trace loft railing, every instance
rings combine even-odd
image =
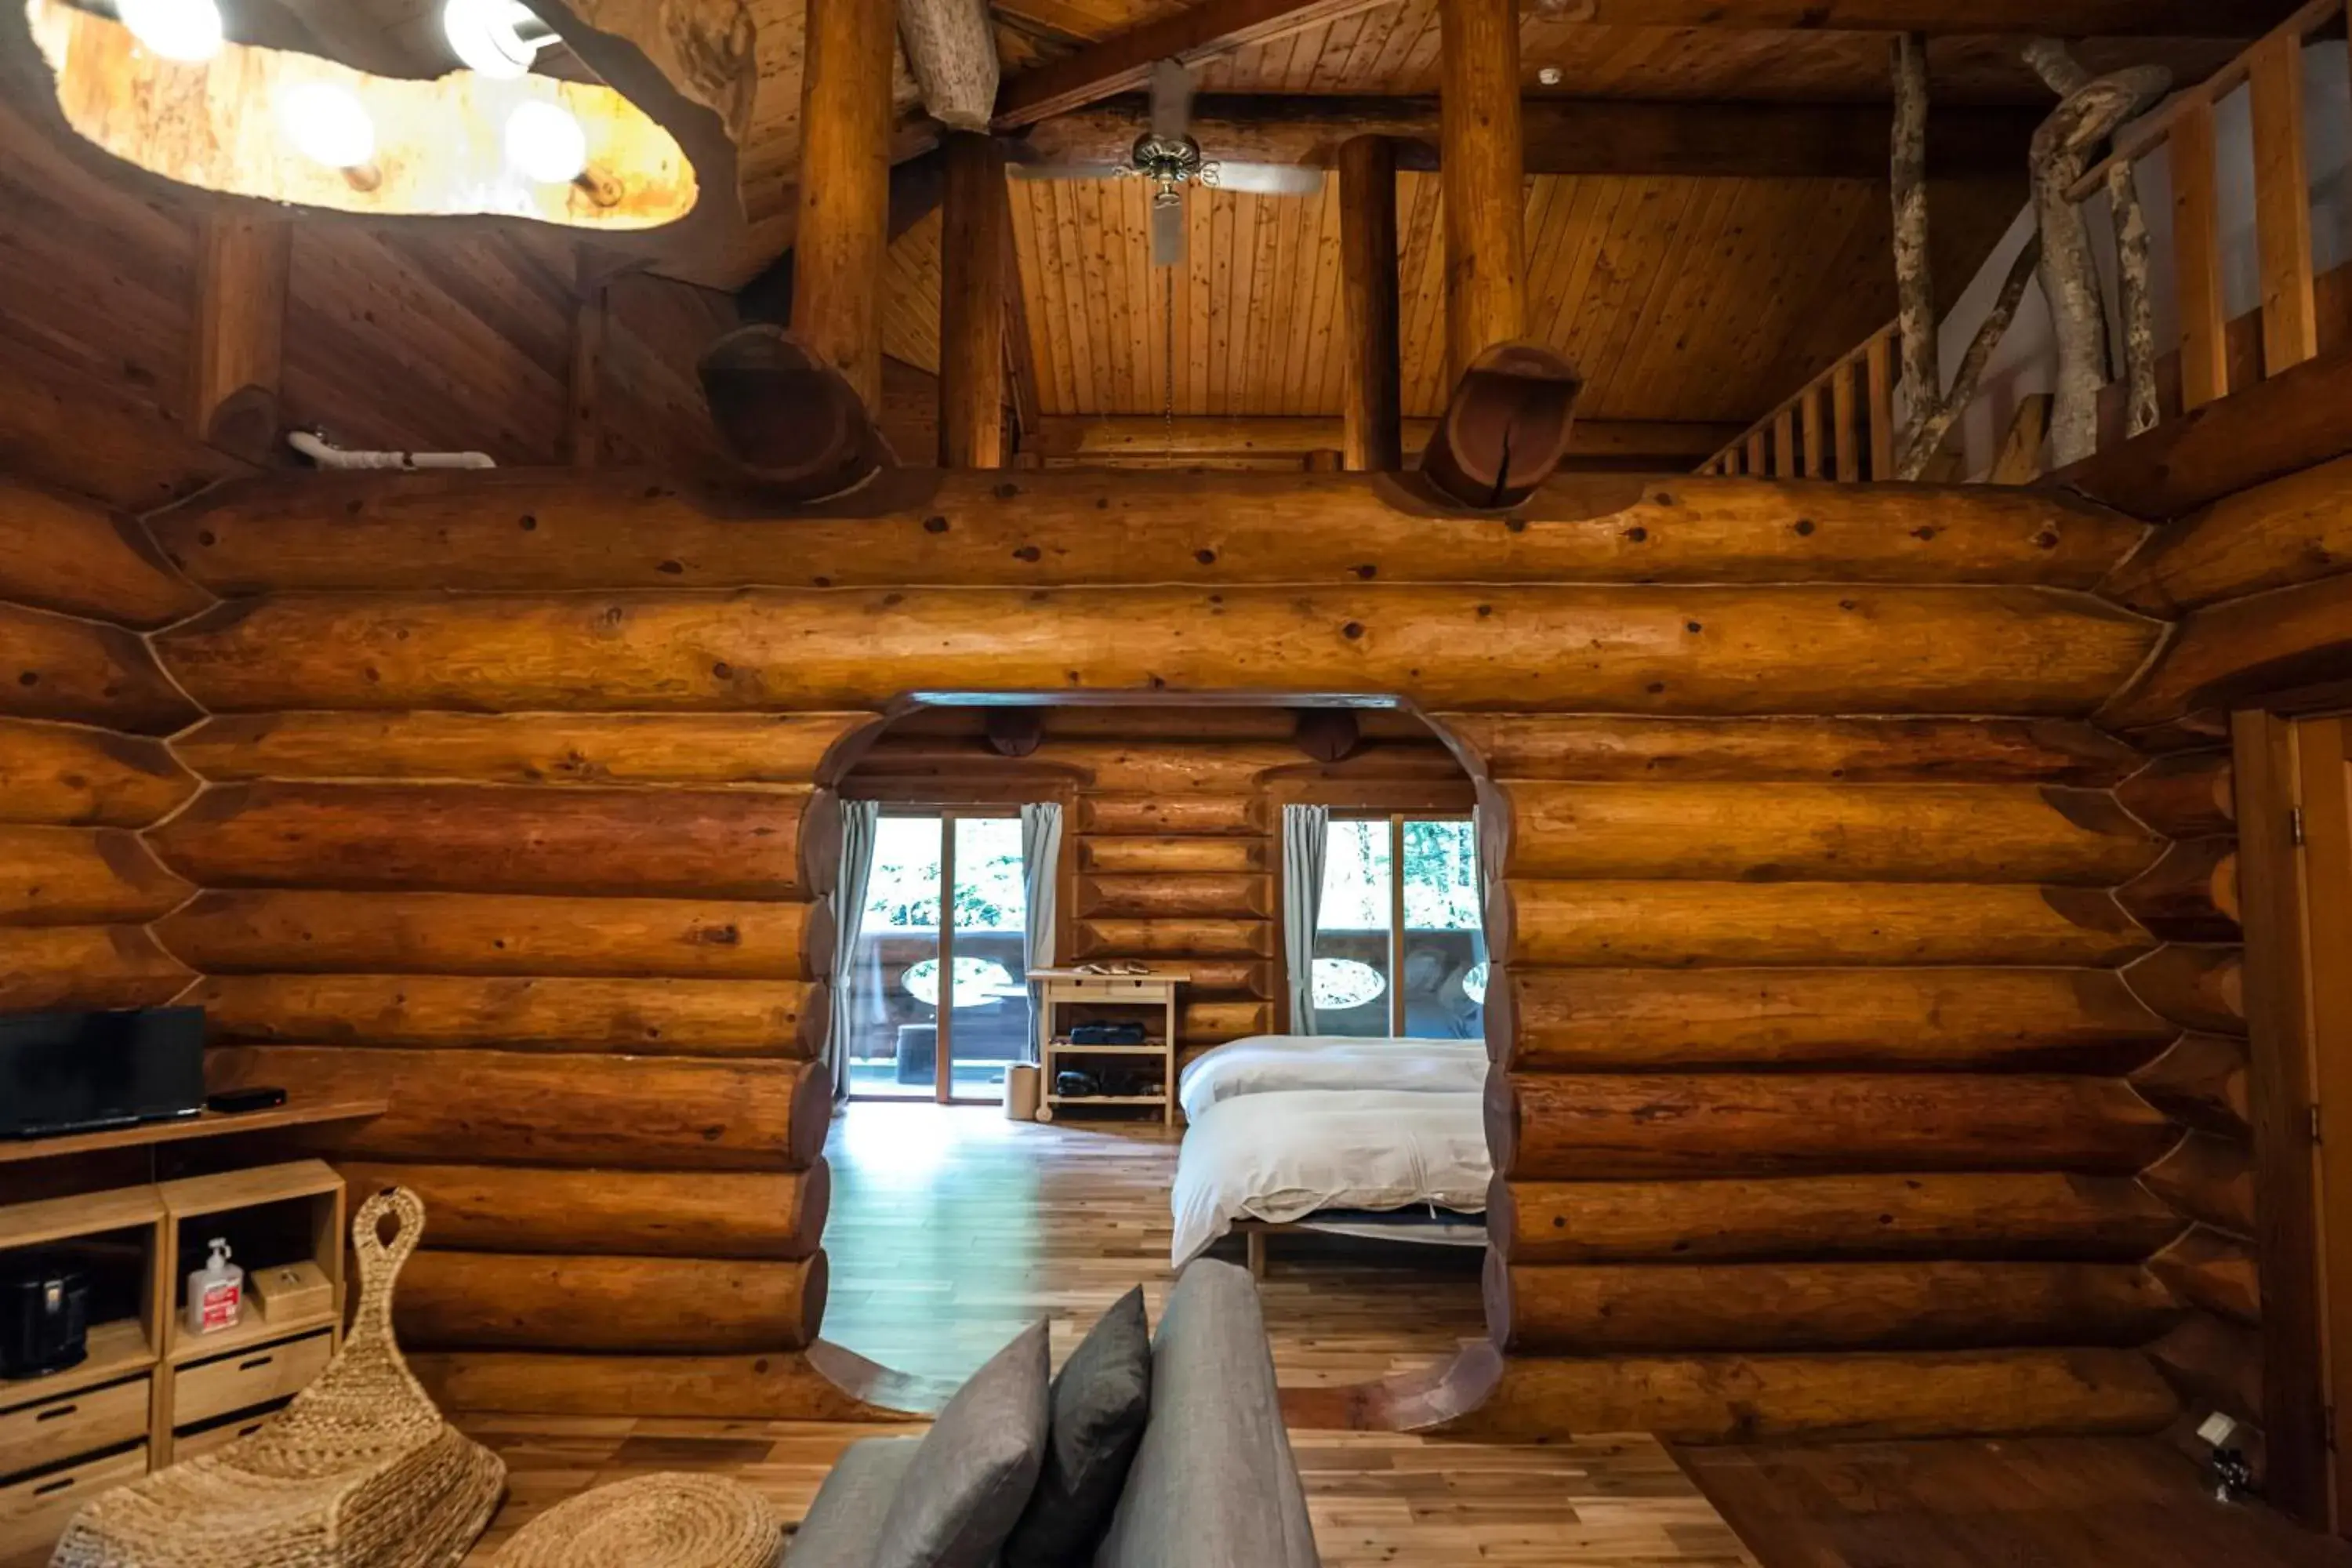
[[[2173,211],[2173,278],[2180,342],[2154,367],[2159,418],[2174,418],[2303,363],[2352,331],[2352,268],[2316,273],[2306,149],[2303,50],[2315,36],[2342,31],[2348,0],[2312,0],[2214,76],[2180,92],[2158,110],[2119,134],[2108,157],[2070,187],[2066,195],[2078,205],[2106,190],[2112,169],[2168,149]],[[1895,327],[1890,322],[1699,467],[1702,474],[1862,479],[1893,476]],[[2216,107],[2242,86],[2249,91],[2260,301],[2256,311],[2231,321],[2226,309]],[[2121,382],[2103,394],[2099,441],[2104,447],[2127,437]]]
[[[1895,434],[1893,408],[1897,325],[1891,322],[1845,355],[1698,468],[1699,472],[1712,475],[1832,479],[1848,483],[1894,476]]]

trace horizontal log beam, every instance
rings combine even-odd
[[[2156,832],[2176,839],[2223,835],[2235,832],[2234,774],[2230,752],[2217,752],[2158,758],[2116,787],[2117,801]]]
[[[895,1418],[845,1389],[804,1352],[698,1356],[595,1354],[490,1351],[483,1352],[415,1352],[406,1359],[436,1405],[447,1412],[718,1419],[878,1422]],[[845,1352],[820,1344],[817,1355],[830,1366]]]
[[[2104,888],[2129,880],[2155,864],[2163,846],[2103,792],[2047,787],[1950,784],[1712,784],[1696,783],[1585,784],[1522,780],[1490,793],[1480,819],[1490,863],[1505,877],[1534,879],[1667,879],[1689,880],[2048,883]]]
[[[2227,601],[2190,613],[2147,670],[2099,710],[2098,723],[2121,731],[2156,729],[2207,709],[2238,707],[2259,695],[2352,679],[2352,572],[2247,598]]]
[[[1504,1066],[1524,1071],[1664,1070],[1738,1068],[2122,1072],[2145,1064],[2173,1039],[2178,1030],[2139,1004],[2115,973],[2105,969],[2016,968],[1509,970],[1489,990],[1484,1015],[1491,1055]]]
[[[1949,719],[1737,718],[1733,719],[1638,718],[1566,714],[1439,713],[1433,720],[1481,759],[1491,778],[1619,783],[1658,781],[1730,783],[1835,781],[1852,784],[1951,783],[2113,785],[2139,763],[2139,754],[2086,725],[2056,721]]]
[[[827,1073],[816,1063],[268,1045],[215,1047],[206,1051],[207,1081],[215,1090],[267,1084],[316,1100],[386,1098],[392,1109],[338,1135],[338,1148],[361,1159],[477,1162],[545,1166],[760,1171],[804,1170],[820,1159],[833,1106]]]
[[[2243,1036],[2247,1032],[2243,952],[2239,947],[2171,943],[2158,949],[2126,970],[2123,977],[2137,997],[2154,1012],[2188,1028],[2210,1033]]]
[[[1486,1304],[1490,1334],[1507,1352],[1569,1354],[1994,1348],[2053,1343],[2137,1346],[2157,1334],[2179,1316],[2167,1289],[2136,1263],[1916,1261],[1528,1266],[1507,1264],[1490,1252],[1486,1267]]]
[[[1265,959],[1187,957],[1181,965],[1192,976],[1183,988],[1183,994],[1197,998],[1211,996],[1257,1001],[1271,1000],[1275,992],[1272,963]]]
[[[795,1260],[817,1251],[829,1206],[832,1178],[823,1159],[798,1173],[572,1171],[480,1165],[339,1161],[354,1207],[371,1193],[396,1184],[415,1191],[426,1205],[436,1253],[488,1252]]]
[[[1213,0],[1152,19],[1013,77],[1003,84],[992,124],[1000,133],[1143,86],[1152,62],[1164,58],[1192,63],[1326,24],[1368,8],[1365,0]],[[2047,11],[2013,0],[1971,5],[1956,0],[1584,0],[1565,8],[1555,0],[1523,0],[1523,8],[1553,21],[1622,27],[1792,31],[1925,32],[1936,37],[2035,33],[2052,26]],[[2093,0],[2069,8],[2066,29],[2071,36],[2185,36],[2252,39],[2278,20],[2275,11],[2247,0],[2201,6],[2189,0],[2136,5],[2130,0]]]
[[[0,1012],[26,1012],[68,1008],[104,1009],[159,1005],[174,998],[196,978],[194,973],[166,953],[142,926],[112,925],[11,929],[0,942]]]
[[[195,792],[198,783],[161,741],[76,726],[0,719],[0,823],[42,824],[131,828],[146,826],[172,812]]]
[[[194,887],[162,866],[139,837],[123,829],[34,826],[0,826],[0,927],[96,925],[142,922],[170,911],[195,892]]]
[[[1491,1247],[1511,1264],[1810,1262],[1895,1258],[1943,1258],[2140,1261],[2180,1235],[2180,1221],[2171,1207],[2127,1178],[2030,1173],[1922,1173],[1722,1180],[1517,1182],[1497,1178],[1490,1192],[1486,1218]]]
[[[2142,1184],[2184,1215],[2219,1229],[2251,1238],[2256,1232],[2256,1197],[2252,1146],[2242,1142],[2193,1131],[2160,1160],[2140,1174]]]
[[[1388,476],[1328,473],[903,470],[848,501],[782,512],[750,494],[689,494],[658,473],[504,468],[453,475],[314,474],[236,486],[151,521],[159,541],[198,583],[224,595],[289,590],[731,588],[750,585],[899,588],[923,584],[1030,588],[1156,583],[1224,587],[1258,584],[1658,582],[1993,581],[2092,588],[2147,535],[2144,525],[2046,493],[1996,488],[1867,487],[1745,479],[1558,477],[1508,518],[1432,514]]]
[[[1187,918],[1272,919],[1276,900],[1273,879],[1268,875],[1162,874],[1141,875],[1081,875],[1076,880],[1073,913],[1081,920]]]
[[[1146,416],[1045,416],[1022,432],[1021,451],[1049,462],[1115,464],[1138,460],[1256,458],[1302,462],[1314,453],[1340,450],[1344,436],[1338,416],[1186,416],[1176,418],[1172,431],[1167,419]],[[1681,472],[1739,436],[1742,426],[1697,422],[1580,420],[1573,426],[1569,451],[1570,460],[1650,461],[1665,472]],[[1402,421],[1403,448],[1409,456],[1423,451],[1438,421],[1425,418]],[[1118,156],[1126,159],[1135,132],[1129,131]]]
[[[821,1250],[797,1261],[714,1260],[680,1258],[567,1257],[425,1250],[404,1268],[394,1305],[394,1326],[404,1343],[425,1350],[516,1349],[531,1351],[703,1354],[804,1349],[819,1336],[829,1274]]]
[[[2194,1227],[2148,1260],[2148,1268],[2184,1301],[2248,1327],[2259,1327],[2263,1316],[2257,1258],[2252,1243],[2202,1226]]]
[[[1885,181],[1893,115],[1882,105],[1571,99],[1529,96],[1522,105],[1525,170],[1529,174]],[[1432,172],[1439,166],[1437,98],[1202,94],[1193,100],[1192,123],[1194,138],[1225,159],[1335,169],[1339,146],[1355,135],[1377,135],[1395,142],[1400,168]],[[1933,177],[2011,176],[2022,170],[2036,120],[2032,110],[1954,106],[1935,110],[1927,142]],[[1121,95],[1033,124],[1014,153],[1016,162],[1125,163],[1149,119],[1146,99]],[[1742,433],[1736,426],[1712,445],[1692,452],[1694,459],[1710,456]]]
[[[1265,871],[1267,846],[1264,839],[1229,839],[1168,837],[1108,837],[1091,834],[1076,839],[1077,861],[1081,872],[1118,875],[1245,874]]]
[[[146,642],[134,633],[112,626],[0,603],[0,717],[76,722],[142,735],[169,735],[200,716],[197,710],[163,673]]]
[[[1070,957],[1079,961],[1113,957],[1172,959],[1206,958],[1271,958],[1276,945],[1276,927],[1270,920],[1186,919],[1081,920],[1072,927]]]
[[[2075,1349],[1667,1357],[1514,1358],[1504,1364],[1492,1393],[1475,1413],[1442,1429],[1446,1435],[1504,1441],[1555,1438],[1601,1431],[1647,1431],[1665,1441],[1699,1444],[1801,1441],[1884,1441],[1961,1436],[2155,1432],[2177,1414],[2179,1401],[2137,1350]]]
[[[215,786],[152,837],[163,860],[211,889],[269,886],[390,890],[698,896],[801,900],[829,891],[838,869],[838,811],[830,792],[785,787],[761,790],[548,789],[432,784],[264,784]]]
[[[1934,884],[1516,881],[1496,884],[1488,898],[1486,926],[1491,953],[1514,968],[1725,967],[1853,965],[2112,966],[2147,951],[2152,942],[2104,893],[2089,889]]]
[[[2204,1311],[2193,1312],[2146,1352],[2159,1372],[2190,1405],[2218,1408],[2242,1421],[2260,1426],[2263,1417],[2263,1341],[2259,1331]]]
[[[1135,588],[1115,594],[925,588],[869,595],[791,590],[594,596],[286,595],[242,603],[158,636],[178,682],[215,711],[413,709],[716,711],[748,707],[850,708],[885,704],[908,692],[972,689],[994,693],[1215,691],[1412,693],[1433,707],[1719,713],[1996,710],[2074,717],[2094,706],[2145,659],[2155,627],[2083,595],[2020,587],[1358,587],[1349,590]],[[1512,649],[1575,649],[1538,678]],[[1215,637],[1139,635],[1151,628],[1212,625]]]
[[[1971,1074],[1847,1075],[1549,1075],[1496,1072],[1486,1090],[1488,1141],[1497,1172],[1517,1180],[1559,1180],[1962,1171],[2064,1171],[2093,1174],[2136,1173],[2171,1146],[2178,1136],[2160,1114],[2118,1080],[2083,1077]]]
[[[471,894],[262,891],[203,893],[155,928],[170,951],[206,974],[294,973],[808,980],[830,976],[836,929],[829,905],[705,900],[596,899]]]
[[[187,998],[206,1009],[209,1036],[216,1041],[622,1052],[643,1055],[813,1059],[819,1055],[830,1021],[830,988],[822,981],[630,979],[297,973],[212,976]]]
[[[2153,934],[2168,941],[2189,942],[2228,942],[2242,939],[2236,837],[2232,835],[2171,843],[2158,862],[2116,891],[2120,905]]]
[[[1265,802],[1250,795],[1193,796],[1162,799],[1139,796],[1086,795],[1080,799],[1077,815],[1077,831],[1090,835],[1157,835],[1173,837],[1237,836],[1261,835],[1268,829]]]
[[[2182,1036],[2165,1053],[2132,1075],[2133,1086],[2147,1100],[2184,1126],[2228,1139],[2251,1142],[2252,1135],[2249,1062],[2246,1041],[2231,1037],[2190,1032]]]
[[[819,778],[838,745],[881,717],[870,712],[831,714],[733,713],[628,715],[291,712],[212,718],[173,742],[179,756],[214,784],[266,779],[457,781],[511,784],[806,784]]]
[[[1275,1026],[1275,1009],[1270,1002],[1252,1000],[1237,1001],[1189,1001],[1181,1007],[1179,1021],[1180,1044],[1187,1047],[1220,1045],[1240,1037],[1273,1032]],[[1183,988],[1188,994],[1198,988],[1189,984]]]
[[[140,628],[154,628],[200,611],[213,603],[213,596],[180,576],[133,521],[86,501],[0,477],[0,601]]]
[[[2352,563],[2352,502],[2347,502],[2347,486],[2352,486],[2352,458],[2342,458],[2229,495],[2155,531],[2147,545],[2111,574],[2103,591],[2142,613],[2166,618],[2248,595],[2295,585],[2343,571]]]

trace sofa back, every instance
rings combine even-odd
[[[1203,1258],[1187,1266],[1168,1299],[1153,1344],[1150,1418],[1108,1536],[1094,1556],[1095,1568],[1320,1568],[1311,1527],[1280,1410],[1276,1376],[1255,1284],[1243,1268]]]

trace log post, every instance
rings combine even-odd
[[[950,468],[996,468],[1003,466],[1004,268],[1008,214],[1000,147],[988,136],[960,132],[950,136],[946,148],[948,169],[941,245],[941,306],[938,432],[940,465]]]
[[[277,443],[284,324],[290,268],[290,229],[278,218],[213,216],[204,220],[198,238],[198,279],[192,426],[207,443],[247,460],[267,461]]]
[[[1395,471],[1402,468],[1395,143],[1383,136],[1364,135],[1344,142],[1339,153],[1341,234],[1342,318],[1347,336],[1343,400],[1344,466],[1351,471]]]
[[[1441,0],[1441,178],[1444,201],[1448,383],[1457,384],[1485,351],[1525,336],[1524,162],[1519,71],[1519,14],[1515,0]]]
[[[821,363],[839,370],[869,412],[879,407],[881,389],[880,301],[887,238],[895,14],[893,0],[811,0],[807,7],[792,332]]]

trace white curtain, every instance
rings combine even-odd
[[[833,1077],[833,1094],[836,1107],[845,1102],[850,1093],[849,1058],[856,1024],[859,999],[856,968],[863,917],[870,886],[878,829],[879,802],[845,799],[839,804],[842,833],[840,869],[834,900],[836,927],[836,945],[831,978],[831,1026],[825,1044],[824,1061]]]
[[[1322,888],[1329,813],[1326,806],[1286,805],[1283,822],[1283,874],[1284,947],[1287,972],[1291,1032],[1301,1035],[1318,1034],[1313,996],[1313,963],[1315,937]]]
[[[1024,804],[1020,814],[1026,914],[1024,966],[1032,970],[1051,967],[1056,959],[1056,899],[1063,813],[1058,803]],[[1040,1058],[1035,1021],[1041,1011],[1040,986],[1033,982],[1029,986],[1032,1022],[1024,1060],[1034,1062]]]

